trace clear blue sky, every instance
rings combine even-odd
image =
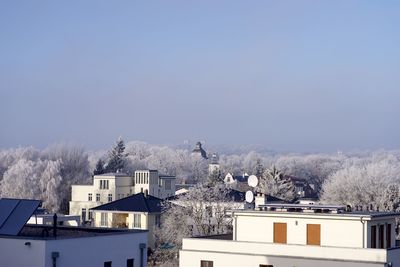
[[[328,151],[358,149],[400,149],[400,1],[348,1],[233,1],[70,1],[3,0],[0,4],[0,147],[13,147],[21,145],[45,146],[60,141],[76,143],[91,149],[108,148],[120,134],[127,140],[141,140],[154,143],[182,143],[184,139],[205,140],[212,144],[261,144],[271,149],[290,151]]]

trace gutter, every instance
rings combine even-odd
[[[360,222],[361,222],[363,226],[362,229],[362,242],[363,246],[361,247],[366,248],[365,241],[365,221],[363,220],[363,216],[360,217]]]

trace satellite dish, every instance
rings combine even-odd
[[[251,175],[250,177],[249,175],[248,181],[248,185],[252,187],[256,187],[258,184],[258,180],[257,176],[253,175]]]
[[[245,198],[246,202],[251,203],[254,201],[254,195],[252,191],[247,191],[245,195]]]

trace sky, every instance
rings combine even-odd
[[[400,149],[400,0],[375,1],[364,0],[312,1],[295,0],[289,1],[206,1],[104,1],[100,0],[64,1],[4,0],[0,3],[0,148],[27,146],[43,147],[60,142],[79,144],[90,149],[109,148],[120,135],[126,140],[142,140],[150,143],[181,144],[186,140],[204,140],[209,144],[256,144],[278,151],[304,152],[309,151],[326,152],[361,149]]]

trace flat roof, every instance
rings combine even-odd
[[[56,239],[53,235],[53,226],[49,225],[25,225],[21,231],[18,236],[0,235],[0,238],[32,239],[39,240],[48,240],[63,239],[80,238],[91,237],[113,235],[127,234],[148,232],[147,230],[127,229],[103,228],[85,227],[63,226],[57,226],[57,235]]]
[[[337,213],[322,212],[292,211],[286,211],[264,210],[237,209],[235,210],[231,210],[230,213],[235,213],[235,214],[239,213],[256,214],[264,214],[280,216],[285,216],[289,215],[294,216],[315,216],[338,217],[368,217],[372,218],[385,217],[400,217],[400,212],[388,212],[366,211],[355,211],[347,212],[345,211]]]

